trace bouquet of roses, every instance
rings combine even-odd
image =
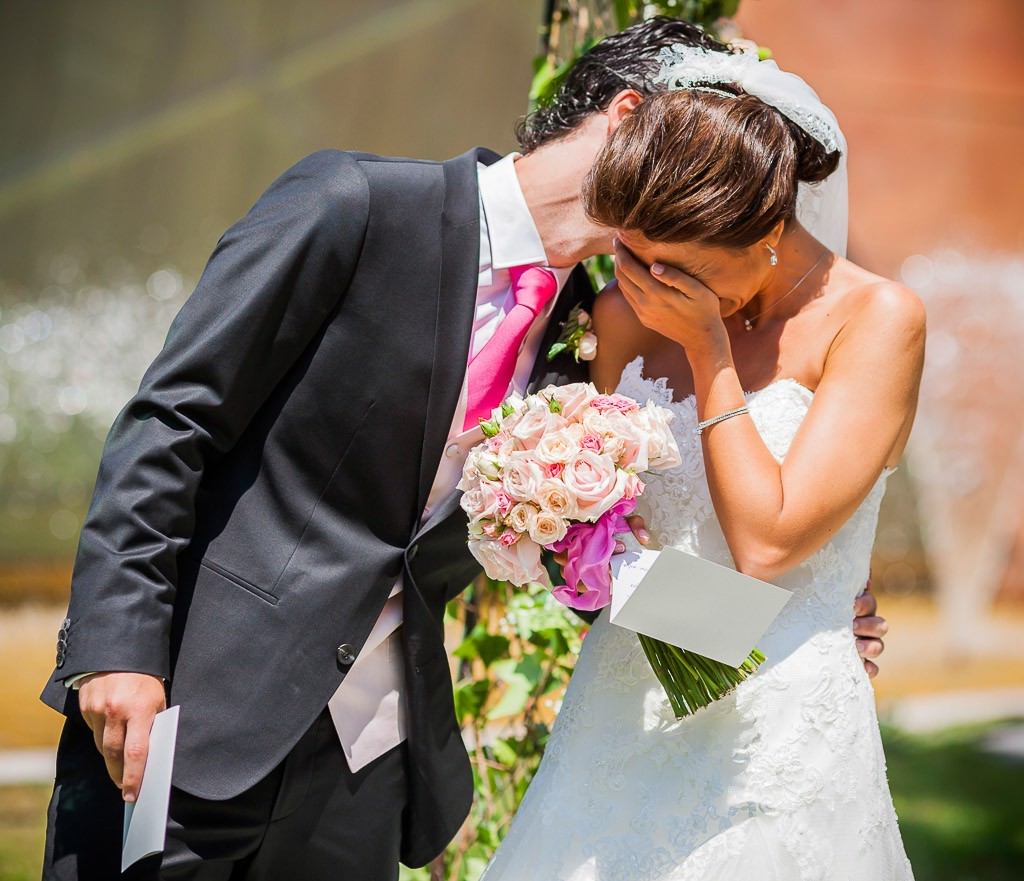
[[[464,492],[461,503],[469,518],[469,549],[489,577],[516,585],[549,581],[542,550],[565,555],[564,584],[554,584],[554,597],[570,608],[595,611],[611,604],[611,562],[616,534],[629,532],[627,521],[644,489],[641,473],[667,470],[680,464],[679,452],[669,427],[673,413],[650,402],[643,406],[628,396],[600,394],[591,383],[549,387],[526,398],[509,398],[481,426],[486,439],[470,451],[458,488]],[[652,638],[638,635],[653,669],[665,688],[678,718],[727,694],[764,660],[756,651],[738,670]]]

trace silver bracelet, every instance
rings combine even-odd
[[[707,428],[716,424],[722,422],[735,416],[741,415],[749,412],[747,405],[724,413],[718,416],[699,422],[694,430],[695,433],[699,435]]]

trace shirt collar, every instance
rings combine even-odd
[[[522,192],[514,167],[514,161],[521,154],[511,153],[491,165],[480,168],[478,172],[480,199],[486,225],[490,256],[490,268],[497,270],[526,265],[547,265],[547,259],[542,242]]]

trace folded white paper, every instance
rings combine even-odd
[[[789,591],[673,548],[656,551],[642,549],[634,542],[627,542],[629,550],[612,558],[613,582],[610,621],[617,625],[736,667],[742,664],[791,596]]]
[[[149,751],[137,802],[125,805],[121,872],[125,871],[139,859],[164,851],[174,753],[179,713],[179,706],[173,706],[156,715],[150,732]]]

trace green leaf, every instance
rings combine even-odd
[[[507,655],[510,643],[508,638],[502,635],[488,633],[482,624],[478,624],[458,647],[451,653],[457,657],[469,660],[479,658],[486,667],[490,667],[495,661]]]
[[[548,402],[548,408],[551,413],[559,414],[563,411],[562,405],[558,402],[556,398],[552,397]]]
[[[510,416],[515,412],[515,408],[511,404],[507,402],[503,402],[501,405],[501,412],[504,419]]]
[[[490,691],[491,684],[486,680],[466,680],[456,685],[454,691],[455,712],[461,724],[465,724],[467,720],[478,717]]]
[[[546,356],[548,361],[552,360],[556,357],[568,347],[566,343],[562,342],[555,342],[549,349]]]
[[[505,765],[510,766],[516,764],[519,755],[507,739],[499,739],[493,744],[492,748],[495,759]]]

